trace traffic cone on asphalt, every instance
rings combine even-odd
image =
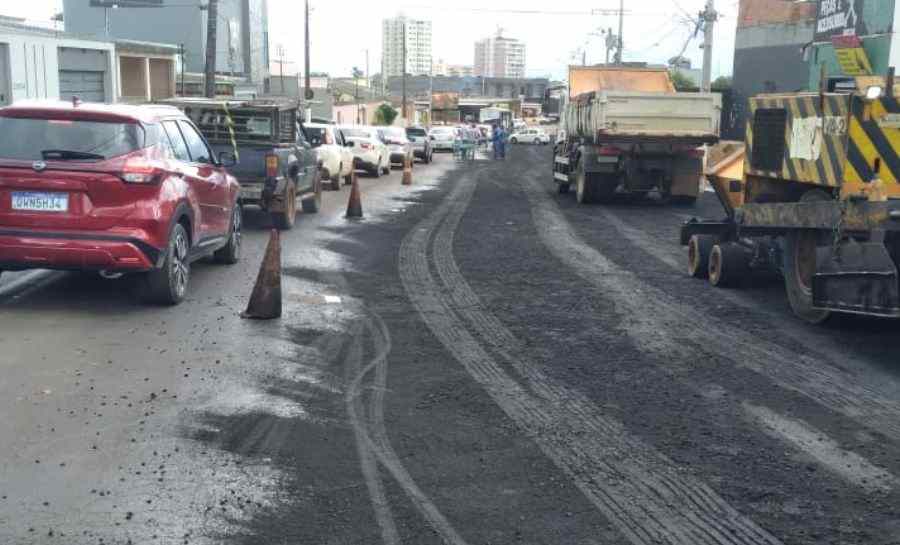
[[[404,160],[404,164],[402,180],[402,185],[412,185],[412,162],[408,156]]]
[[[281,255],[280,234],[277,229],[272,229],[271,234],[255,285],[246,310],[241,316],[246,319],[266,320],[280,318],[282,314],[281,267]]]
[[[352,176],[352,182],[349,200],[346,215],[347,218],[362,218],[363,214],[361,200],[361,195],[357,176],[355,171]]]

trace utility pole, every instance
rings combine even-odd
[[[218,6],[218,0],[209,0],[207,6],[207,32],[206,53],[205,76],[205,96],[209,98],[214,98],[216,93],[216,60],[217,40]]]
[[[366,58],[366,70],[365,75],[366,83],[366,87],[370,94],[369,95],[371,98],[371,79],[369,59],[369,50],[367,49],[365,50]]]
[[[304,96],[307,101],[312,100],[314,97],[311,87],[310,56],[310,45],[309,4],[309,0],[305,0],[305,87]],[[311,109],[307,108],[308,118]]]
[[[582,53],[582,66],[586,66],[586,50],[583,50]]]
[[[406,41],[407,37],[407,33],[406,18],[401,19],[402,26],[402,105],[402,117],[406,124],[407,104],[407,45]]]
[[[620,0],[619,14],[619,27],[617,39],[617,45],[618,45],[616,54],[615,61],[617,65],[622,65],[622,59],[624,43],[623,39],[624,21],[624,0]]]
[[[179,46],[179,51],[181,63],[180,69],[181,93],[182,97],[186,96],[185,85],[185,48],[182,42]]]
[[[715,23],[718,18],[718,14],[715,9],[714,0],[707,0],[705,10],[699,15],[704,24],[704,42],[703,49],[704,49],[701,91],[708,92],[711,90],[711,76],[714,30]]]
[[[279,64],[280,82],[281,93],[283,97],[285,93],[284,76],[284,72],[283,67],[286,62],[284,59],[285,54],[285,50],[282,44],[278,44],[276,47],[276,53],[279,59],[273,62]]]

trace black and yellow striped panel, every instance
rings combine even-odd
[[[846,180],[852,183],[866,183],[877,176],[887,183],[896,183],[900,178],[900,160],[897,155],[900,150],[900,131],[896,128],[884,127],[878,123],[888,114],[900,114],[900,105],[895,97],[884,97],[871,101],[855,96],[852,105],[852,113],[849,124],[849,137],[846,161]],[[878,173],[874,172],[878,166]]]
[[[764,96],[751,99],[750,116],[747,134],[747,144],[752,154],[753,138],[752,121],[757,109],[784,109],[788,115],[784,130],[785,151],[780,172],[758,171],[749,166],[747,171],[755,175],[830,187],[839,187],[843,178],[847,143],[850,95],[838,94],[826,94],[823,98],[816,94],[801,94],[786,96]],[[803,120],[810,120],[814,138],[798,139],[795,130]],[[809,148],[804,150],[791,148],[802,144]]]

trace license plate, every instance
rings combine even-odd
[[[45,192],[12,192],[12,209],[14,210],[48,212],[68,212],[69,195],[67,193]]]

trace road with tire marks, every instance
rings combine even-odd
[[[297,227],[284,236],[284,319],[274,323],[245,322],[238,318],[265,244],[265,220],[251,212],[247,215],[246,261],[229,270],[197,265],[191,297],[178,309],[147,309],[128,299],[127,283],[46,272],[6,275],[0,281],[0,367],[4,371],[5,443],[0,449],[0,542],[135,543],[547,544],[898,545],[900,375],[896,329],[890,322],[849,318],[816,328],[793,319],[777,277],[763,277],[734,290],[719,290],[687,276],[684,250],[677,245],[677,225],[691,215],[715,218],[723,212],[710,194],[690,209],[643,203],[583,207],[553,189],[549,148],[514,146],[507,161],[457,161],[445,155],[415,169],[413,187],[401,186],[399,172],[376,180],[362,177],[364,220],[347,222],[342,216],[348,191],[326,192],[320,216],[298,216]]]

